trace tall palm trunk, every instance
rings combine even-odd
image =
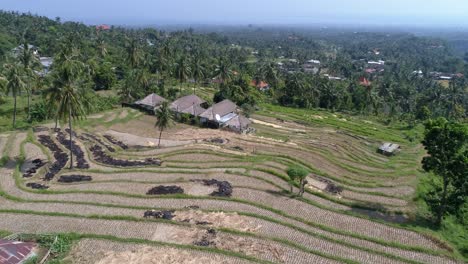
[[[163,129],[160,130],[160,131],[158,143],[158,149],[160,146],[161,140]]]
[[[17,98],[15,93],[14,95],[14,105],[13,120],[13,128],[17,127],[16,126],[16,122],[17,106]]]
[[[69,117],[68,117],[70,133],[70,140],[69,144],[70,152],[70,169],[73,169],[73,159],[72,142],[72,136],[73,132],[72,130],[71,111],[71,106],[69,103]]]
[[[30,92],[28,92],[27,97],[27,105],[28,111],[27,120],[30,121],[30,99],[31,95]]]

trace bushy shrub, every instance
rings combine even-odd
[[[93,97],[92,96],[92,100],[91,105],[93,106],[90,112],[92,113],[105,111],[113,109],[115,106],[119,104],[119,98],[117,97],[112,96],[110,97],[97,95]]]
[[[52,110],[46,105],[44,101],[43,102],[42,100],[35,104],[34,104],[31,106],[30,115],[31,122],[40,122],[48,119],[49,118],[50,118]]]

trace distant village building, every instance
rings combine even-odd
[[[322,63],[318,60],[312,60],[314,59],[307,61],[308,64],[312,64],[313,65],[318,66]]]
[[[368,65],[385,65],[385,61],[381,60],[377,61],[368,61]]]
[[[457,73],[455,74],[451,73],[433,72],[429,72],[429,76],[434,79],[437,80],[451,80],[455,78],[462,78],[465,76],[461,73]]]
[[[43,67],[41,71],[36,71],[36,75],[37,74],[42,77],[46,76],[50,71],[53,62],[53,58],[51,57],[39,57],[39,60],[42,66]]]
[[[367,87],[371,86],[371,82],[366,78],[364,77],[360,77],[359,80],[359,84],[363,86]]]
[[[23,45],[20,45],[18,46],[12,50],[13,55],[15,56],[19,56],[23,51],[24,47]],[[39,56],[39,50],[36,46],[29,44],[28,45],[28,49],[31,50],[34,55]]]
[[[265,91],[270,89],[270,85],[267,83],[263,81],[258,82],[258,84],[256,80],[252,80],[251,82],[251,86],[257,87],[256,88],[260,91]]]
[[[401,150],[401,148],[398,144],[390,143],[383,143],[378,149],[378,153],[389,156],[395,155],[397,153]]]
[[[36,69],[36,67],[34,71],[38,76],[42,77],[46,76],[50,71],[53,62],[53,58],[51,57],[40,57],[39,48],[33,45],[29,44],[28,45],[28,49],[33,52],[32,53],[39,61],[42,67],[42,69]],[[12,55],[16,57],[20,56],[22,54],[24,47],[23,45],[19,45],[19,46],[13,49],[12,51]]]
[[[96,28],[96,30],[100,30],[104,31],[106,30],[110,30],[111,28],[109,25],[105,24],[100,24],[102,25],[97,25]]]
[[[367,67],[365,70],[366,73],[371,74],[379,73],[384,72],[385,68],[385,61],[381,60],[377,61],[368,61],[367,63]]]
[[[338,81],[343,80],[343,78],[329,75],[330,74],[324,74],[323,76],[329,79],[330,80],[334,80]]]
[[[318,60],[310,60],[306,62],[308,63],[303,64],[302,68],[305,73],[309,73],[316,74],[319,72],[320,65],[320,61]]]
[[[419,77],[423,77],[424,75],[422,71],[423,70],[415,70],[417,71],[413,71],[412,74]]]

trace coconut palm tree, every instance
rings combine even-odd
[[[185,56],[181,56],[175,66],[175,73],[176,77],[180,82],[182,84],[187,81],[187,79],[191,76],[192,72],[192,69],[188,60]]]
[[[138,40],[134,37],[130,38],[128,38],[127,41],[125,48],[127,55],[126,59],[132,69],[135,69],[139,65],[142,58],[140,47]]]
[[[263,75],[268,83],[272,86],[276,88],[277,88],[278,82],[279,80],[277,71],[275,66],[274,63],[270,62],[271,63],[266,63],[262,65],[262,69]]]
[[[54,114],[55,125],[55,129],[57,129],[58,125],[58,117],[57,112],[59,100],[59,98],[61,94],[61,87],[53,86],[49,88],[44,90],[43,93],[43,97],[48,109],[50,109]]]
[[[200,81],[205,78],[205,75],[206,69],[202,63],[202,61],[200,57],[199,56],[195,56],[195,57],[192,61],[192,74],[196,85],[199,84]],[[195,85],[194,88],[193,92],[195,95]]]
[[[216,68],[213,75],[215,76],[213,77],[220,79],[223,84],[224,84],[232,79],[232,72],[230,69],[230,65],[226,59],[220,59],[219,65]]]
[[[173,121],[173,116],[171,111],[169,108],[169,103],[166,101],[162,103],[162,104],[159,108],[155,109],[155,115],[157,119],[155,126],[160,130],[159,138],[158,143],[158,147],[160,147],[161,139],[162,134],[163,130],[172,125]]]
[[[86,72],[84,71],[85,65],[76,58],[79,57],[79,51],[74,48],[72,53],[65,56],[65,60],[58,65],[54,73],[54,81],[53,86],[56,87],[52,92],[58,97],[49,97],[49,100],[55,100],[57,105],[56,114],[57,118],[68,122],[70,133],[70,140],[69,144],[70,156],[70,169],[73,169],[72,134],[73,136],[72,121],[80,118],[85,115],[84,100],[85,94],[81,87],[80,82]]]
[[[12,94],[14,100],[13,123],[13,128],[17,127],[16,126],[17,104],[17,97],[25,87],[24,77],[21,73],[22,69],[21,65],[17,64],[8,64],[4,67],[7,69],[6,80],[6,94]]]
[[[35,89],[30,85],[35,81],[36,75],[33,69],[38,67],[40,64],[39,60],[30,47],[30,46],[25,39],[22,46],[22,51],[18,58],[21,63],[22,64],[25,76],[25,89],[27,93],[27,103],[28,115],[27,119],[30,120],[30,102],[32,91]]]
[[[106,43],[104,39],[101,35],[98,35],[97,39],[96,40],[96,48],[98,52],[98,54],[101,59],[105,58],[108,53],[107,47]]]

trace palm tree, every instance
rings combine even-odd
[[[192,62],[192,74],[195,80],[195,84],[199,84],[199,81],[205,78],[205,75],[206,69],[202,63],[201,59],[199,56],[195,56],[194,60]],[[195,94],[195,85],[194,87],[193,93]]]
[[[230,70],[230,66],[226,59],[220,59],[220,63],[219,64],[216,68],[213,75],[215,76],[213,77],[220,79],[223,84],[224,84],[232,79],[232,71]]]
[[[45,90],[44,90],[43,94],[44,100],[47,104],[47,108],[54,112],[55,128],[56,130],[58,126],[58,118],[57,111],[58,107],[59,99],[61,95],[61,87],[55,86],[51,86],[51,87]]]
[[[141,60],[141,54],[140,47],[138,41],[135,37],[131,37],[133,38],[127,39],[127,43],[125,48],[127,55],[126,59],[132,69],[135,69],[139,64]]]
[[[188,59],[184,56],[182,56],[176,64],[175,70],[176,78],[179,79],[179,80],[181,84],[187,81],[192,72]]]
[[[25,86],[25,84],[23,80],[24,78],[21,74],[21,66],[17,64],[10,64],[5,66],[8,70],[6,76],[7,74],[6,81],[6,94],[12,94],[14,100],[13,123],[13,128],[17,127],[16,126],[17,104],[17,97],[18,95]]]
[[[18,58],[22,65],[26,77],[28,77],[25,83],[25,89],[27,93],[27,101],[28,115],[27,119],[30,120],[30,100],[33,89],[30,84],[33,82],[35,77],[37,77],[33,70],[35,68],[41,64],[31,48],[30,47],[30,46],[25,39],[22,46],[22,51]]]
[[[157,119],[155,126],[159,128],[160,132],[159,136],[158,147],[160,147],[162,133],[164,129],[165,129],[171,125],[173,121],[173,118],[171,110],[169,108],[169,103],[166,101],[162,103],[162,105],[157,109],[155,109],[155,115]]]
[[[263,75],[268,83],[274,87],[277,88],[279,78],[278,77],[277,71],[276,68],[273,63],[267,63],[263,65],[262,69]]]
[[[101,59],[105,58],[105,57],[108,53],[107,46],[103,37],[98,33],[98,35],[96,41],[96,48],[98,52],[98,54]]]
[[[84,70],[85,66],[82,62],[76,59],[79,55],[78,50],[73,50],[73,53],[64,56],[65,60],[59,64],[54,75],[54,86],[56,87],[54,91],[57,97],[49,97],[49,99],[57,101],[56,117],[68,122],[70,133],[70,140],[69,144],[70,156],[70,169],[74,168],[73,167],[72,136],[73,134],[72,121],[81,118],[86,113],[83,106],[84,96],[85,94],[81,87],[79,82],[85,72]]]

